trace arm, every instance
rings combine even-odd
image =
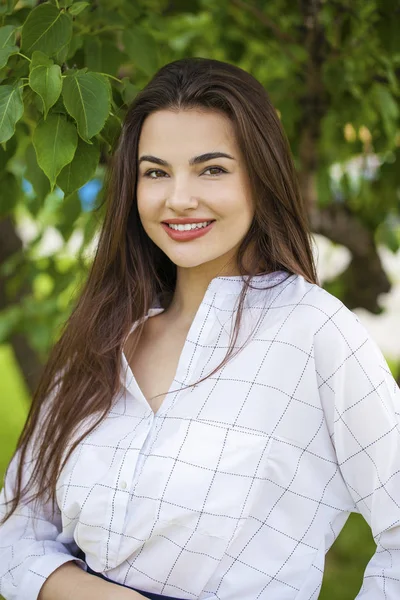
[[[22,499],[21,503],[5,523],[0,526],[0,595],[7,600],[72,600],[88,600],[92,598],[98,600],[139,600],[144,598],[141,594],[86,573],[86,563],[74,555],[74,550],[69,544],[59,541],[62,537],[62,524],[61,513],[57,506],[53,516],[50,504],[29,502]],[[19,450],[14,456],[8,467],[3,487],[0,492],[0,519],[6,514],[6,501],[13,497],[14,493],[19,455]],[[22,481],[22,490],[30,478],[34,464],[33,451],[34,441],[31,441],[25,459]],[[57,393],[53,390],[41,410],[43,419],[44,412]],[[41,431],[40,424],[36,431]]]
[[[69,546],[57,540],[62,529],[61,516],[58,511],[52,519],[49,505],[42,505],[34,507],[32,502],[22,502],[10,518],[0,526],[0,593],[8,600],[36,600],[44,582],[56,569],[67,562],[75,560],[81,571],[86,570],[86,563],[74,557]],[[5,500],[12,499],[16,475],[18,452],[9,464],[3,488],[0,495],[0,518],[4,516],[6,511]],[[23,487],[26,483],[32,468],[32,456],[30,452],[24,465]]]
[[[43,504],[35,508],[29,503],[22,503],[15,512],[0,528],[0,593],[7,600],[81,600],[136,600],[140,600],[143,596],[131,590],[105,581],[87,573],[85,562],[73,556],[70,546],[58,541],[58,537],[62,530],[61,516],[59,512],[51,519],[49,506]],[[12,489],[16,474],[17,454],[10,463],[3,488],[0,495],[0,517],[5,516],[4,500],[12,498]],[[28,475],[29,468],[25,468],[23,485]],[[31,456],[27,461],[27,465],[31,464]]]
[[[316,334],[314,347],[318,386],[322,405],[342,476],[357,509],[369,524],[377,546],[376,551],[365,570],[363,584],[356,600],[397,600],[400,595],[400,391],[380,350],[353,313],[343,306],[337,313],[322,326]]]
[[[120,586],[110,583],[86,573],[72,562],[68,562],[60,567],[48,578],[43,586],[37,600],[140,600],[144,598],[141,594]]]

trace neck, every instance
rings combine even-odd
[[[178,268],[176,284],[172,299],[165,312],[174,322],[178,322],[184,324],[190,324],[193,320],[196,313],[203,299],[209,284],[213,278],[218,276],[239,275],[231,270],[219,270],[221,271],[205,274],[196,273],[191,269],[186,269]]]
[[[168,306],[164,312],[164,317],[168,317],[176,324],[190,325],[194,318],[209,285],[212,279],[219,277],[239,276],[240,274],[233,259],[229,257],[228,261],[225,260],[221,267],[209,264],[203,265],[193,268],[177,267],[177,277],[175,289],[171,300]],[[250,265],[245,265],[245,267],[250,269]]]

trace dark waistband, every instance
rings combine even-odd
[[[135,588],[133,588],[117,582],[114,582],[100,573],[93,571],[87,564],[87,572],[102,579],[120,586],[130,589],[139,593],[145,597],[151,600],[182,600],[172,597],[163,595],[155,594],[157,593],[148,592]],[[86,562],[85,557],[85,553],[80,549],[76,557],[83,560]]]

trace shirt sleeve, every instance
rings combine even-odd
[[[57,506],[54,517],[51,513],[51,503],[21,502],[17,509],[5,523],[0,526],[0,594],[7,600],[36,600],[45,581],[56,569],[66,562],[74,560],[83,570],[87,570],[86,563],[73,555],[71,545],[59,541],[62,531],[62,525],[61,514]],[[6,512],[5,500],[11,500],[14,494],[19,450],[9,464],[0,497],[0,515],[2,519]],[[23,487],[31,474],[33,462],[31,449],[25,457],[23,476]]]
[[[334,315],[328,316],[315,335],[314,348],[318,387],[330,434],[342,476],[355,505],[355,511],[361,513],[371,528],[377,548],[365,571],[362,586],[356,600],[397,600],[400,596],[400,391],[381,352],[355,314],[341,303]]]

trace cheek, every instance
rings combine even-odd
[[[152,188],[149,189],[149,187],[145,185],[138,185],[136,191],[138,211],[141,219],[150,219],[154,217],[159,212],[162,207],[163,196],[160,189]]]
[[[251,190],[242,177],[233,177],[228,180],[228,178],[224,184],[221,196],[224,201],[224,205],[229,212],[233,215],[241,214],[243,217],[253,212],[253,203]]]
[[[233,224],[235,222],[238,229],[246,228],[248,226],[248,222],[252,220],[254,213],[253,203],[250,197],[244,193],[241,193],[236,190],[232,189],[232,195],[224,194],[224,200],[221,204],[222,209],[221,214]]]

